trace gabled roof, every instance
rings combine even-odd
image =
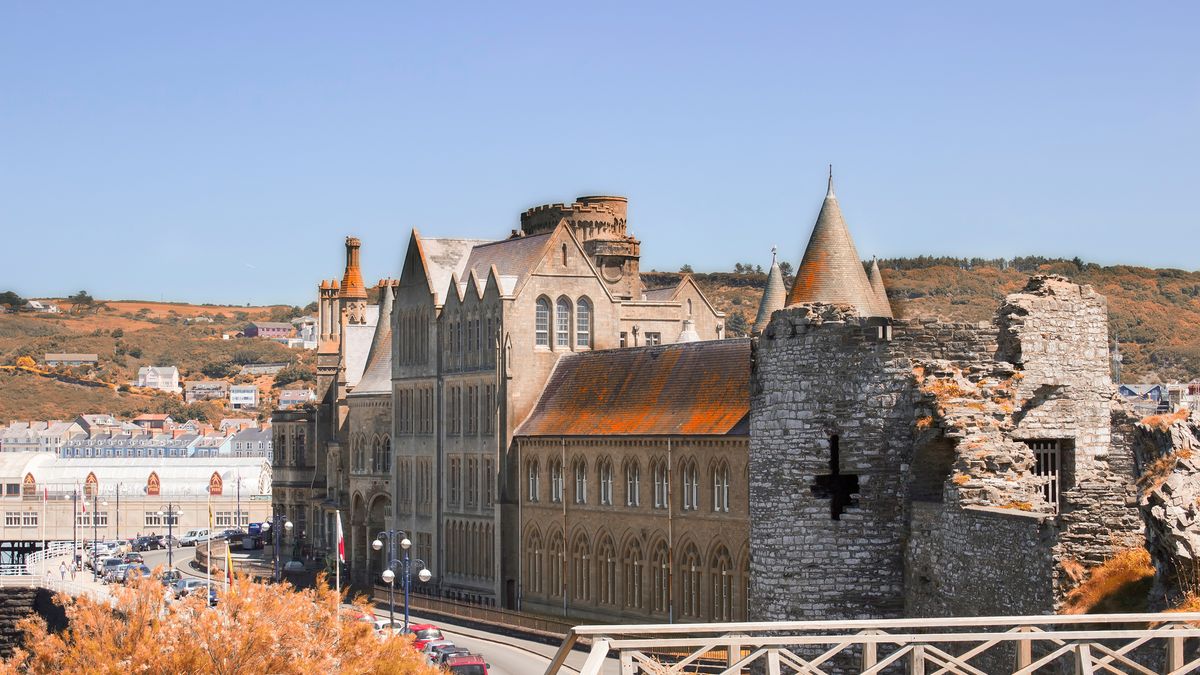
[[[472,249],[460,278],[464,278],[471,269],[481,278],[486,278],[490,268],[495,265],[497,275],[516,277],[514,287],[519,287],[532,272],[542,258],[555,230],[551,230],[540,234],[515,237],[500,241],[477,245]]]
[[[761,333],[766,327],[770,321],[772,314],[777,310],[784,308],[787,294],[781,269],[776,259],[776,250],[772,248],[772,262],[768,274],[766,284],[755,321],[752,328],[752,333]]]
[[[355,386],[350,395],[361,394],[388,394],[391,390],[391,353],[391,318],[394,288],[386,284],[382,290],[377,322],[365,369],[361,378]]]
[[[444,294],[449,285],[451,276],[456,273],[461,276],[466,264],[467,259],[475,246],[490,243],[486,240],[447,238],[425,238],[414,229],[413,236],[422,259],[430,291],[434,296],[436,305],[443,305],[446,299]]]
[[[877,316],[877,301],[853,241],[841,213],[830,176],[827,192],[787,300],[788,306],[803,303],[839,303],[853,305],[861,316]]]
[[[560,358],[532,413],[517,430],[517,436],[684,435],[748,435],[750,384],[750,339],[729,339],[647,347],[629,348],[569,354]]]

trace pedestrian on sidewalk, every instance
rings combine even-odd
[[[76,565],[73,564],[70,568],[70,572],[72,579],[72,581],[75,581],[76,575]]]
[[[66,572],[66,568],[65,561],[60,562],[60,579],[65,581]]]
[[[52,577],[51,571],[48,567],[45,572],[45,582],[47,587],[51,585]]]

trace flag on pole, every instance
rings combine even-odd
[[[340,515],[340,510],[338,510],[336,518],[337,518],[336,527],[337,547],[338,563],[346,563],[344,537]]]

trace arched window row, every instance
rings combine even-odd
[[[547,348],[553,346],[555,350],[590,349],[593,345],[594,304],[585,296],[574,300],[562,295],[553,302],[544,296],[537,299],[535,305],[535,346]]]
[[[706,483],[702,481],[702,473],[695,459],[685,458],[679,462],[679,508],[683,511],[694,511],[705,507],[716,513],[728,513],[731,509],[731,471],[728,463],[723,459],[710,464]],[[581,505],[593,503],[608,507],[614,504],[617,479],[612,461],[605,456],[595,463],[596,491],[589,493],[591,474],[586,460],[581,458],[572,459],[570,466],[573,482],[573,503]],[[671,491],[671,472],[665,459],[657,457],[650,460],[649,468],[652,496],[650,504],[655,509],[666,509]],[[642,502],[642,468],[639,460],[631,458],[623,462],[621,479],[626,507],[640,507]],[[541,500],[542,467],[536,457],[525,461],[526,502],[535,503]],[[557,503],[562,502],[565,483],[564,468],[561,459],[553,458],[549,462],[550,502]],[[706,505],[702,502],[706,495],[709,501]]]
[[[494,578],[495,553],[494,528],[493,524],[453,520],[448,522],[446,530],[448,554],[447,559],[447,572],[454,575],[475,579],[489,579]]]
[[[450,371],[495,366],[497,351],[501,322],[498,309],[461,307],[444,311],[441,317],[444,363],[445,368]]]
[[[582,532],[576,533],[566,548],[561,532],[555,530],[545,537],[534,527],[525,535],[523,594],[547,599],[561,598],[565,592],[569,601],[581,605],[596,605],[666,615],[673,610],[676,615],[696,620],[732,621],[745,619],[749,589],[749,562],[746,554],[740,568],[736,567],[727,548],[718,542],[706,557],[693,542],[687,542],[677,549],[673,558],[665,537],[657,536],[649,547],[650,555],[637,537],[630,537],[618,551],[611,536],[602,532],[594,540]]]

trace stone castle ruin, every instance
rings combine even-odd
[[[1196,490],[1185,492],[1175,474],[1147,493],[1136,484],[1147,464],[1165,455],[1194,473],[1200,466],[1191,456],[1196,427],[1185,437],[1182,423],[1172,426],[1155,445],[1117,398],[1110,375],[1107,303],[1101,294],[1057,276],[1033,276],[1023,291],[1007,296],[989,325],[892,318],[877,265],[865,270],[841,214],[831,183],[785,307],[767,307],[770,318],[754,342],[752,357],[750,466],[751,620],[780,620],[1044,614],[1058,611],[1081,570],[1099,565],[1119,550],[1143,545],[1146,529],[1137,504],[1149,500],[1161,515],[1148,519],[1151,532],[1175,533],[1196,515]],[[1163,549],[1183,547],[1200,554],[1200,523],[1184,545],[1172,533],[1150,537]]]

